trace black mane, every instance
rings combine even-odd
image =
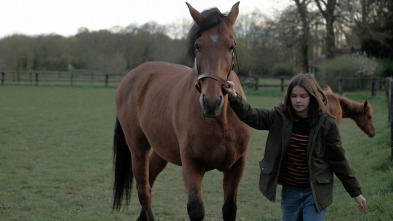
[[[194,44],[197,38],[201,36],[202,33],[206,30],[210,28],[219,25],[221,28],[221,26],[223,22],[227,22],[227,16],[219,11],[217,8],[211,8],[213,9],[206,10],[201,13],[205,16],[205,18],[201,23],[199,26],[194,23],[188,34],[188,53],[189,57],[193,60],[195,56]]]

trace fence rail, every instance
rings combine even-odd
[[[71,86],[80,85],[90,85],[99,86],[101,85],[106,87],[112,85],[116,86],[122,78],[126,73],[108,73],[104,72],[84,71],[16,71],[1,71],[1,85],[9,84],[34,85],[67,85]]]
[[[35,70],[31,71],[1,71],[1,85],[11,84],[45,85],[67,85],[71,86],[80,85],[109,86],[116,86],[124,76],[127,73],[113,73],[84,70],[64,71],[49,71]],[[325,77],[316,79],[330,82],[330,86],[337,88],[338,93],[342,94],[345,89],[344,85],[348,85],[348,82],[363,82],[359,88],[364,89],[370,89],[372,95],[375,95],[376,90],[381,90],[385,85],[385,78],[367,77]],[[257,90],[261,87],[277,87],[284,91],[290,78],[288,77],[259,77],[239,76],[243,86],[254,88]]]
[[[386,78],[380,77],[316,77],[317,80],[331,87],[334,87],[339,94],[343,94],[344,90],[348,90],[348,87],[355,89],[370,89],[372,95],[375,96],[377,90],[384,90]],[[261,87],[276,87],[281,88],[281,91],[284,91],[291,77],[258,77],[240,76],[240,78],[242,85],[257,90]]]

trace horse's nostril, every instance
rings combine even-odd
[[[208,105],[208,99],[205,95],[204,93],[202,96],[203,107],[204,105],[205,109]]]
[[[216,108],[219,108],[221,105],[222,100],[222,96],[219,96],[219,98],[217,102],[216,103]]]

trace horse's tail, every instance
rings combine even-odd
[[[114,191],[113,208],[111,209],[119,211],[120,210],[124,195],[125,195],[126,205],[128,205],[130,201],[130,195],[132,186],[133,176],[132,167],[132,163],[130,151],[126,142],[124,133],[118,118],[116,118],[116,122],[114,134],[113,152],[114,152],[113,158],[115,169],[115,178],[113,190]]]

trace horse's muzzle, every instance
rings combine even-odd
[[[200,102],[203,116],[210,118],[216,118],[220,116],[223,104],[223,96],[219,96],[218,98],[210,98],[204,94],[203,93],[200,97]]]

